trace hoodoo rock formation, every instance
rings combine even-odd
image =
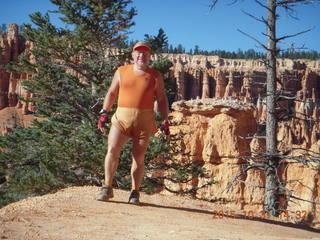
[[[175,81],[177,88],[176,100],[204,99],[208,98],[225,99],[233,99],[248,103],[252,103],[255,107],[254,114],[259,128],[265,124],[266,116],[265,100],[266,98],[266,71],[263,62],[259,60],[223,59],[216,56],[201,56],[197,55],[193,56],[184,54],[166,54],[167,58],[172,61],[174,65],[170,73],[171,77]],[[282,136],[287,139],[288,143],[298,143],[310,148],[319,138],[319,122],[309,121],[319,119],[320,113],[320,61],[304,60],[278,59],[278,73],[279,79],[282,84],[282,89],[279,93],[279,99],[277,108],[277,112],[279,119],[279,131],[283,132]],[[290,100],[294,97],[296,97],[296,101]]]
[[[8,29],[8,33],[6,34],[0,35],[0,50],[1,48],[0,57],[0,109],[7,107],[12,107],[17,105],[18,101],[18,97],[24,94],[23,88],[21,87],[20,83],[25,77],[20,74],[7,72],[4,68],[5,65],[11,62],[17,62],[19,54],[24,51],[27,46],[25,41],[19,35],[18,26],[14,24],[9,24]]]
[[[253,160],[247,157],[256,156],[265,151],[265,139],[247,137],[258,135],[254,104],[232,99],[199,99],[186,101],[182,100],[174,103],[171,108],[175,111],[171,113],[173,126],[172,133],[182,133],[183,137],[180,143],[182,151],[189,157],[181,161],[198,161],[204,168],[209,176],[214,179],[216,183],[197,190],[195,195],[199,198],[222,203],[226,206],[235,210],[251,211],[257,218],[263,211],[265,176],[263,171],[253,169],[242,175],[227,192],[227,187],[249,162]],[[285,187],[293,193],[293,201],[283,205],[289,212],[285,217],[290,221],[303,221],[313,226],[320,227],[320,206],[314,203],[320,201],[320,187],[319,182],[320,170],[320,163],[307,164],[299,163],[289,157],[296,156],[303,156],[304,150],[293,150],[284,161],[279,171],[279,176]],[[191,184],[170,184],[174,190],[184,190],[203,186],[209,181],[207,177],[194,178]],[[301,149],[302,145],[280,141],[288,134],[279,130],[278,136],[280,149]],[[320,158],[320,142],[318,139],[310,148],[315,157]],[[287,198],[280,199],[284,203]]]
[[[8,33],[0,35],[0,135],[11,131],[12,127],[18,125],[25,126],[29,126],[32,117],[27,115],[30,111],[34,111],[32,104],[30,103],[19,100],[19,97],[31,97],[26,91],[21,84],[23,80],[31,78],[31,74],[10,72],[5,70],[5,66],[11,62],[18,62],[18,56],[22,53],[28,54],[30,49],[32,48],[32,43],[23,39],[19,32],[18,26],[15,24],[8,24]],[[26,123],[24,119],[28,119]]]

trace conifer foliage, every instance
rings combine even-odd
[[[0,138],[0,148],[4,150],[0,154],[0,171],[8,177],[5,185],[0,188],[0,205],[35,194],[42,194],[66,186],[76,184],[98,184],[103,175],[103,163],[106,150],[106,135],[101,134],[96,127],[99,110],[102,104],[101,100],[104,96],[115,70],[122,62],[121,52],[113,50],[125,40],[128,29],[134,24],[132,19],[136,13],[135,9],[128,6],[132,1],[120,0],[50,0],[57,6],[57,10],[50,13],[43,14],[36,12],[30,16],[34,26],[24,25],[24,37],[34,43],[34,48],[30,51],[34,57],[31,62],[27,56],[21,56],[19,64],[8,67],[13,71],[27,72],[33,75],[31,79],[23,82],[25,89],[35,97],[23,100],[35,102],[36,114],[41,120],[35,121],[32,127],[27,129],[17,127],[11,134]],[[59,15],[61,20],[66,27],[62,28],[54,26],[49,18],[51,13]]]
[[[37,119],[30,128],[16,127],[13,132],[0,138],[0,176],[5,176],[4,184],[0,178],[0,206],[30,196],[48,193],[67,186],[90,184],[99,185],[104,177],[104,159],[107,148],[108,127],[104,135],[98,130],[97,125],[98,113],[102,105],[102,101],[118,66],[128,62],[131,50],[126,44],[126,37],[130,28],[134,24],[132,20],[136,13],[135,9],[130,7],[131,1],[121,0],[50,0],[57,6],[57,10],[44,14],[37,12],[30,16],[34,25],[25,25],[23,31],[25,39],[33,42],[34,47],[30,50],[33,57],[20,55],[19,63],[7,66],[8,70],[32,74],[32,78],[23,82],[25,88],[33,97],[22,99],[34,103]],[[165,136],[160,135],[152,138],[151,143],[146,154],[146,175],[142,189],[149,192],[153,192],[163,188],[171,190],[163,185],[165,181],[189,183],[194,178],[203,173],[201,165],[191,163],[185,164],[177,164],[173,160],[178,153],[176,148],[178,139],[173,136],[174,141],[168,142]],[[115,188],[130,188],[131,145],[129,141],[121,152],[119,168],[114,179]],[[164,75],[167,83],[166,73],[173,64],[168,60],[160,57],[151,64]],[[155,49],[162,49],[166,44],[166,35],[160,31],[157,37],[148,36],[147,40],[152,41]],[[56,27],[50,20],[50,14],[58,14],[65,27]],[[157,179],[153,176],[153,172],[160,169],[170,171]],[[175,95],[173,86],[167,84],[169,97]]]

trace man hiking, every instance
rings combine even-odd
[[[119,67],[115,73],[110,87],[105,97],[102,110],[100,112],[101,116],[98,125],[99,129],[103,132],[104,128],[103,126],[108,116],[107,114],[118,96],[118,106],[116,111],[111,120],[112,123],[108,137],[108,150],[105,159],[105,180],[101,190],[96,199],[100,201],[107,201],[113,197],[112,180],[118,166],[120,152],[122,147],[130,137],[133,143],[131,172],[132,186],[128,203],[139,204],[139,190],[142,180],[144,172],[144,157],[149,141],[151,135],[157,132],[157,128],[154,116],[154,101],[156,97],[158,111],[160,112],[162,119],[162,127],[169,131],[168,118],[168,101],[165,93],[163,80],[160,73],[149,66],[151,53],[151,49],[145,42],[138,42],[134,45],[132,53],[133,64],[123,66]]]

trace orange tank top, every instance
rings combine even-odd
[[[151,68],[147,68],[144,74],[140,75],[135,75],[133,70],[134,64],[128,65],[117,68],[120,74],[120,83],[118,101],[118,106],[121,107],[133,108],[144,109],[153,109],[155,92],[156,80],[160,74],[159,72]]]

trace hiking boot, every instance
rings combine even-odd
[[[129,197],[128,203],[135,204],[140,204],[139,198],[140,196],[139,191],[135,190],[132,190]]]
[[[96,200],[101,201],[107,201],[111,198],[113,198],[113,190],[112,186],[107,185],[103,185],[99,194],[97,195]]]

